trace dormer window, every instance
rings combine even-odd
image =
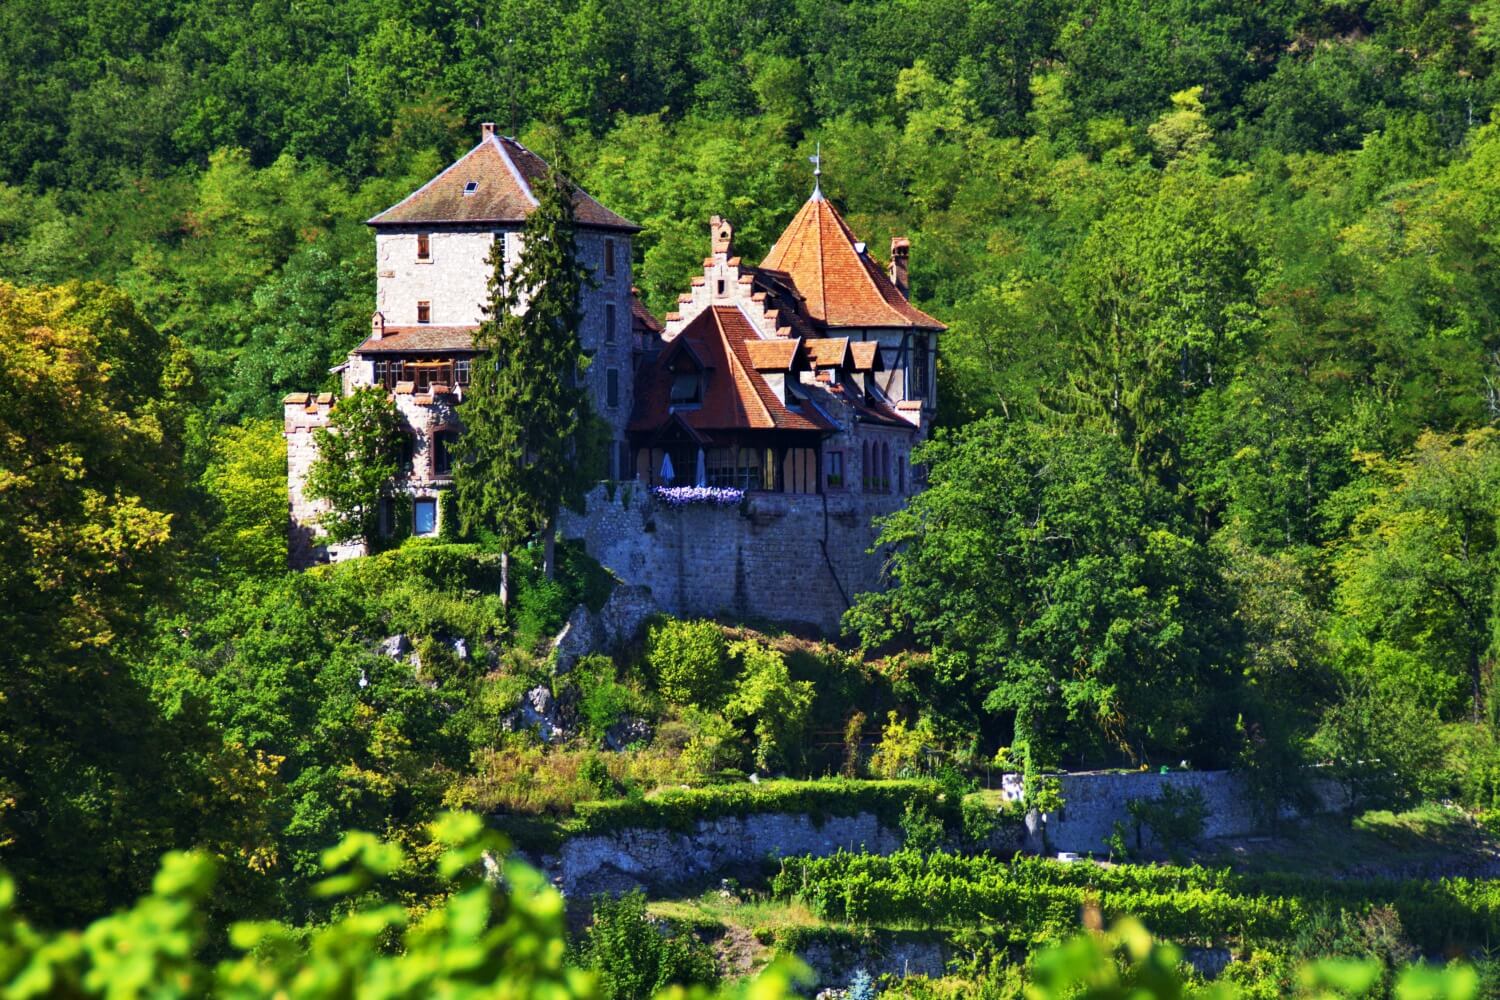
[[[418,261],[429,261],[431,258],[430,234],[426,233],[418,233],[416,237],[417,251],[416,256]]]
[[[464,188],[464,196],[470,196],[476,193],[478,188],[478,182],[472,180],[467,182]]]
[[[682,372],[674,375],[672,384],[670,401],[672,406],[691,405],[700,404],[702,400],[701,387],[702,379],[700,374],[696,372]]]

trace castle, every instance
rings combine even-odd
[[[647,586],[660,607],[675,614],[728,614],[833,628],[854,594],[882,585],[872,517],[897,509],[919,484],[909,453],[928,431],[936,406],[936,346],[943,325],[908,302],[908,241],[893,238],[888,268],[878,264],[815,183],[813,193],[758,266],[735,255],[731,223],[716,216],[710,221],[710,253],[673,312],[658,323],[637,298],[631,282],[633,224],[576,189],[577,252],[595,279],[583,292],[581,336],[593,406],[611,432],[608,479],[591,493],[585,514],[565,514],[559,527],[625,582]],[[374,384],[390,391],[409,433],[402,471],[382,512],[382,530],[395,531],[394,517],[410,515],[413,535],[441,532],[452,465],[490,270],[486,260],[493,242],[502,239],[508,264],[521,253],[521,230],[547,165],[535,154],[485,123],[479,144],[416,192],[368,221],[376,237],[377,299],[369,334],[340,367],[343,393]],[[316,450],[311,431],[327,423],[336,395],[293,393],[283,401],[291,505],[289,559],[294,568],[361,554],[361,545],[326,545],[316,537],[320,508],[302,489]]]

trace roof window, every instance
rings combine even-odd
[[[467,182],[464,188],[464,195],[467,196],[475,194],[478,188],[478,181],[472,180]]]

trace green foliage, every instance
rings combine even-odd
[[[1143,842],[1143,830],[1149,830],[1152,844],[1163,849],[1175,859],[1180,859],[1181,855],[1200,840],[1210,813],[1200,790],[1194,788],[1182,789],[1172,785],[1165,785],[1154,799],[1133,799],[1127,802],[1127,810],[1135,824],[1137,845]]]
[[[646,915],[644,893],[635,891],[616,898],[601,897],[595,898],[592,920],[584,935],[579,949],[581,964],[598,975],[600,995],[607,1000],[648,1000],[670,985],[716,985],[718,978],[714,958],[707,946],[686,932],[664,933]]]
[[[364,387],[338,400],[330,414],[327,426],[312,431],[318,454],[308,472],[304,490],[310,498],[326,501],[329,507],[319,523],[328,536],[336,542],[361,541],[372,545],[379,539],[380,501],[389,491],[391,481],[398,471],[403,437],[403,422],[388,393],[377,387]]]
[[[653,675],[657,690],[670,703],[708,708],[718,704],[723,694],[728,654],[722,630],[712,621],[667,619],[652,626],[647,635],[645,660]]]
[[[1036,754],[1059,745],[1078,749],[1182,747],[1184,729],[1209,734],[1216,722],[1208,707],[1235,682],[1225,663],[1233,651],[1219,575],[1210,553],[1199,543],[1171,497],[1131,470],[1128,456],[1116,440],[1086,432],[1054,433],[993,417],[925,444],[915,459],[928,466],[930,487],[882,523],[881,543],[892,546],[895,587],[888,592],[863,595],[847,619],[870,645],[903,635],[933,649],[929,668],[920,679],[932,704],[949,719],[990,727],[1001,714],[1010,716],[1030,770],[1048,763]]]
[[[215,570],[231,579],[249,576],[267,576],[285,570],[287,557],[287,526],[286,445],[279,422],[261,420],[224,428],[213,438],[211,458],[201,480],[215,507],[203,539]]]
[[[743,665],[734,690],[724,707],[724,714],[730,720],[749,727],[753,741],[752,757],[758,769],[795,765],[803,756],[803,742],[813,702],[813,686],[809,681],[793,681],[782,653],[746,639],[735,643],[728,649]]]
[[[167,724],[128,668],[125,652],[141,640],[150,600],[169,600],[175,589],[186,495],[182,403],[192,388],[191,372],[168,339],[151,326],[123,293],[90,283],[29,290],[0,282],[0,561],[0,646],[7,651],[0,672],[0,857],[47,919],[69,919],[123,902],[144,886],[159,851],[198,830],[186,784],[162,784],[161,775],[181,766],[181,745],[192,738]]]
[[[1009,862],[983,855],[959,855],[907,849],[889,856],[843,853],[822,858],[785,859],[770,886],[775,897],[799,899],[822,918],[878,927],[962,928],[978,924],[1005,928],[1010,941],[1035,944],[1069,936],[1084,906],[1110,920],[1136,917],[1166,938],[1186,944],[1286,945],[1300,937],[1314,938],[1333,921],[1366,919],[1374,908],[1387,908],[1400,923],[1405,940],[1426,953],[1485,942],[1497,927],[1496,890],[1485,880],[1348,881],[1276,874],[1243,876],[1228,869],[1057,862],[1020,856]],[[1325,940],[1305,953],[1321,957],[1330,953]]]
[[[229,927],[227,951],[212,935],[207,914],[215,887],[215,864],[206,854],[166,854],[148,896],[80,931],[47,932],[34,927],[16,913],[13,882],[0,876],[0,984],[7,996],[160,997],[346,997],[361,984],[383,983],[382,994],[398,998],[536,996],[589,1000],[650,995],[652,987],[674,981],[712,983],[712,964],[704,949],[661,938],[642,918],[638,897],[604,905],[584,951],[601,971],[597,977],[565,963],[563,900],[539,872],[507,856],[508,845],[473,815],[452,813],[435,820],[425,852],[442,893],[419,919],[402,905],[398,879],[412,867],[404,851],[367,834],[352,833],[322,855],[321,895],[338,903],[339,918],[311,928],[244,919]],[[754,985],[757,997],[789,997],[793,969],[781,964]],[[631,977],[633,961],[647,979]]]
[[[1331,763],[1334,775],[1349,789],[1351,808],[1398,808],[1419,800],[1426,793],[1436,791],[1442,751],[1437,717],[1430,706],[1398,683],[1363,679],[1346,688],[1342,700],[1328,709],[1313,739],[1313,748]]]
[[[620,720],[625,713],[636,707],[638,700],[631,690],[617,680],[615,663],[609,658],[601,655],[590,655],[580,660],[571,671],[571,676],[578,687],[581,711],[589,736],[595,740],[602,739],[606,731]]]

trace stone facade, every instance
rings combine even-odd
[[[645,587],[662,609],[677,616],[720,616],[807,625],[826,633],[837,633],[841,617],[856,594],[881,588],[884,554],[870,552],[877,536],[870,519],[900,508],[905,498],[893,495],[851,493],[795,494],[750,492],[739,506],[667,505],[641,483],[625,483],[591,492],[585,516],[565,512],[560,525],[563,537],[580,539],[594,557],[628,583]]]
[[[1140,845],[1136,845],[1133,820],[1127,807],[1131,801],[1157,799],[1165,789],[1201,793],[1208,812],[1203,833],[1204,838],[1241,837],[1261,832],[1262,825],[1244,775],[1229,771],[1174,771],[1166,773],[1079,773],[1058,775],[1064,805],[1058,812],[1044,817],[1034,812],[1027,817],[1027,850],[1040,853],[1045,849],[1103,856],[1108,853],[1107,841],[1118,821],[1128,832],[1128,847],[1156,848],[1147,829]],[[1314,780],[1312,787],[1319,811],[1333,811],[1343,807],[1347,799],[1342,788],[1330,780]],[[1004,785],[1009,798],[1020,798],[1020,775],[1006,775]]]

